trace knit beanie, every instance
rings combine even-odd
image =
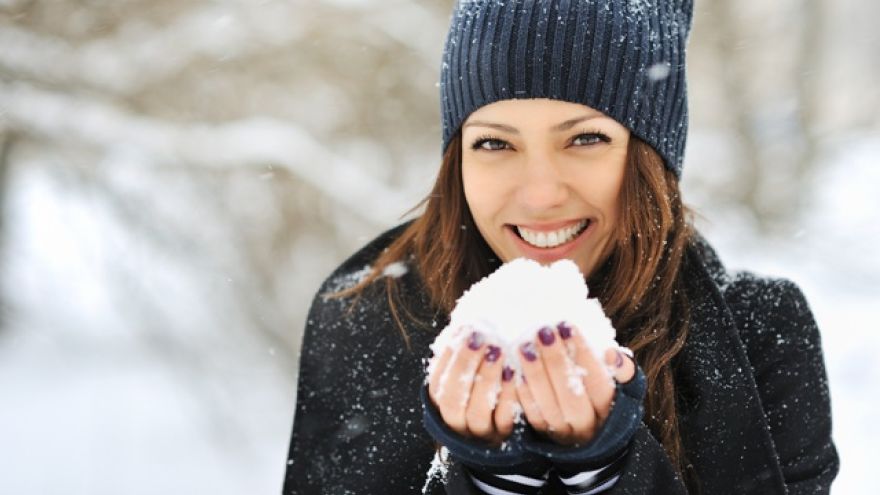
[[[549,98],[587,105],[613,118],[654,148],[664,160],[665,166],[680,177],[688,123],[685,71],[685,49],[692,17],[693,0],[458,0],[453,12],[442,58],[440,88],[443,135],[442,153],[468,116],[482,106],[505,99]]]

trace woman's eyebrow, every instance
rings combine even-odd
[[[586,115],[567,120],[549,129],[554,132],[559,132],[568,130],[577,124],[583,121],[603,116],[599,112]],[[464,125],[464,128],[475,126],[486,127],[495,129],[513,134],[519,134],[518,129],[509,125],[477,120],[478,121],[472,121]]]
[[[596,112],[567,120],[551,128],[550,130],[555,132],[559,132],[568,130],[577,124],[584,121],[600,117],[603,115],[600,113]]]

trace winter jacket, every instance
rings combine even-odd
[[[818,328],[801,291],[787,280],[761,278],[749,273],[727,273],[712,248],[698,236],[687,250],[683,264],[691,313],[689,336],[676,361],[675,372],[682,438],[687,461],[698,475],[701,494],[772,494],[827,493],[840,465],[831,436],[830,400]],[[428,345],[449,320],[431,305],[414,269],[398,277],[408,338],[400,332],[390,310],[384,283],[372,283],[354,306],[351,299],[328,298],[324,295],[355,284],[388,244],[404,229],[404,224],[384,233],[343,263],[324,283],[312,303],[302,342],[295,417],[282,494],[342,494],[479,493],[459,464],[450,465],[445,483],[427,475],[436,453],[434,441],[424,430],[419,395],[425,380],[424,361],[429,355]],[[688,493],[659,442],[643,423],[632,439],[619,478],[609,494],[677,494]],[[566,493],[560,483],[550,483],[540,493]]]

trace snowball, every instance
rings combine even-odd
[[[440,356],[447,347],[458,348],[460,343],[476,329],[485,336],[487,343],[501,347],[504,363],[520,371],[518,346],[522,343],[533,340],[541,327],[547,326],[555,328],[557,324],[564,321],[575,328],[585,340],[599,362],[603,364],[606,348],[620,348],[615,340],[615,331],[597,299],[588,297],[588,289],[583,276],[574,262],[564,258],[545,267],[533,260],[518,258],[503,265],[493,273],[472,285],[458,300],[450,316],[450,323],[437,337],[431,347],[435,356]]]

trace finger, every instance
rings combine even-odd
[[[483,336],[480,332],[472,330],[466,339],[454,352],[449,364],[439,378],[436,395],[436,404],[443,419],[449,427],[458,433],[464,435],[468,434],[466,427],[466,405],[470,397],[475,375],[483,357]]]
[[[442,349],[439,355],[435,353],[430,360],[427,368],[429,391],[429,397],[436,403],[435,396],[439,388],[440,379],[454,354],[454,350],[459,346],[450,343]],[[455,343],[460,343],[460,336],[465,330],[472,331],[473,329],[465,324],[452,329],[444,329],[444,333],[451,330],[451,341]]]
[[[452,348],[446,347],[439,357],[435,356],[429,365],[428,387],[429,396],[436,405],[437,393],[439,390],[439,385],[440,379],[449,363],[453,353]]]
[[[559,406],[551,383],[546,371],[535,340],[521,344],[520,349],[523,373],[527,380],[527,386],[541,412],[543,419],[547,422],[548,430],[564,435],[570,432],[570,427],[566,421]]]
[[[598,360],[582,335],[578,330],[574,329],[571,340],[574,348],[575,360],[578,367],[587,371],[582,379],[600,424],[609,414],[615,390],[615,385],[606,367]]]
[[[584,386],[583,371],[577,368],[574,361],[569,357],[567,349],[562,337],[566,335],[565,330],[559,333],[550,327],[544,327],[538,332],[538,337],[541,347],[541,359],[550,382],[555,399],[561,411],[563,419],[570,428],[574,441],[586,440],[592,433],[596,420],[596,413]],[[563,329],[568,328],[562,324]]]
[[[636,369],[634,360],[622,351],[618,349],[609,348],[605,353],[605,360],[611,370],[613,370],[614,378],[617,382],[623,384],[628,382],[634,377]]]
[[[469,400],[466,409],[466,428],[472,436],[490,440],[495,436],[493,414],[501,387],[502,364],[499,360],[501,348],[490,344],[487,348],[476,375]]]
[[[528,386],[525,381],[520,381],[516,386],[517,398],[529,423],[535,430],[544,432],[548,430],[549,426],[547,422],[544,418]]]
[[[498,399],[498,404],[495,409],[494,414],[494,418],[495,430],[499,440],[503,440],[509,436],[512,432],[515,420],[518,413],[521,408],[517,399],[517,391],[513,380],[514,372],[510,367],[504,366],[501,375],[501,390]]]

